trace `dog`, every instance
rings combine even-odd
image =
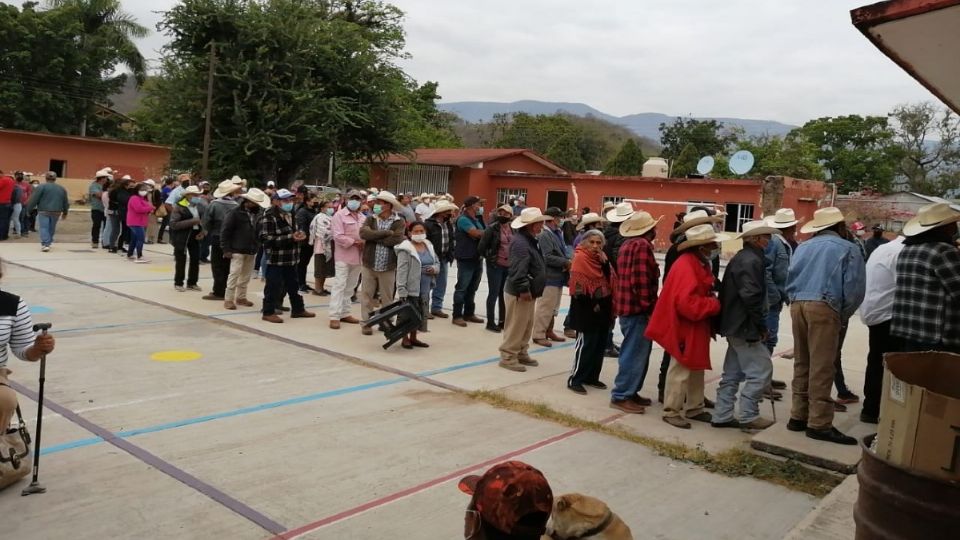
[[[555,498],[553,510],[547,528],[547,534],[543,539],[562,540],[577,540],[581,539],[602,540],[634,540],[629,528],[618,515],[611,511],[605,503],[598,499],[577,493],[570,493]]]

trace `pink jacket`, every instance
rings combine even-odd
[[[360,229],[364,219],[361,214],[351,212],[345,207],[336,213],[332,219],[331,231],[336,248],[334,257],[336,262],[341,262],[352,265],[361,265],[361,248],[355,245],[355,241],[360,240]]]
[[[150,215],[154,210],[151,203],[138,195],[134,194],[129,198],[126,222],[127,226],[147,227]]]

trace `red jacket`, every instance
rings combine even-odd
[[[645,336],[661,345],[671,356],[690,370],[699,371],[711,369],[709,345],[712,336],[711,317],[720,313],[721,305],[713,291],[714,279],[710,266],[705,266],[696,253],[688,251],[679,256],[668,275],[645,332]]]

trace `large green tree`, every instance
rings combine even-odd
[[[603,170],[603,174],[625,176],[640,175],[646,158],[641,149],[633,138],[625,140],[619,151]]]
[[[571,133],[560,137],[549,146],[544,154],[546,158],[552,161],[568,171],[583,172],[586,168],[586,164],[582,156],[581,150],[578,146],[578,141],[576,135]]]
[[[948,109],[939,107],[929,102],[900,105],[889,115],[894,122],[894,137],[901,150],[901,158],[897,163],[897,171],[908,185],[911,190],[932,195],[943,195],[947,190],[960,188],[960,123],[960,119]]]
[[[894,134],[886,117],[850,115],[849,116],[827,117],[812,120],[792,132],[790,136],[801,136],[814,145],[816,158],[820,161],[825,172],[845,191],[858,191],[868,188],[881,193],[889,192],[892,188],[901,150],[894,140]]]
[[[171,38],[164,52],[160,76],[147,87],[147,95],[137,116],[149,138],[174,145],[174,166],[197,170],[201,159],[207,80],[212,45],[216,52],[212,108],[211,176],[217,178],[236,173],[263,180],[277,179],[285,183],[335,151],[342,161],[371,158],[390,152],[408,151],[416,144],[435,137],[437,133],[411,133],[411,125],[423,120],[443,124],[424,110],[436,90],[434,85],[417,86],[395,63],[404,56],[403,13],[392,5],[376,1],[322,0],[184,0],[165,14],[159,28]]]
[[[748,175],[752,177],[763,177],[773,175],[809,179],[821,179],[825,176],[824,171],[817,158],[817,147],[800,133],[791,133],[784,137],[774,136],[760,136],[740,138],[735,143],[736,148],[750,151],[754,155],[755,163]]]
[[[661,156],[671,161],[678,159],[683,151],[689,147],[691,152],[700,157],[724,153],[728,148],[733,138],[730,133],[725,131],[723,123],[715,120],[701,120],[679,117],[671,124],[661,123],[658,127],[662,149]]]

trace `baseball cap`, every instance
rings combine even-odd
[[[467,197],[464,201],[463,206],[466,207],[472,206],[482,201],[482,198],[472,195]]]
[[[565,216],[564,211],[557,207],[548,207],[544,214],[555,218],[559,218]]]
[[[274,194],[272,198],[277,199],[288,199],[294,197],[295,195],[294,193],[284,188],[282,188]]]
[[[883,226],[880,224],[875,224],[874,226],[873,224],[872,230],[878,232],[882,232],[885,230]]]
[[[460,480],[458,487],[465,493],[473,496],[473,503],[484,522],[507,534],[540,535],[545,533],[547,521],[552,511],[553,503],[552,491],[545,477],[540,471],[525,463],[518,461],[508,461],[492,466],[483,476],[471,475]]]

